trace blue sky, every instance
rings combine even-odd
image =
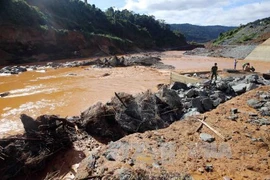
[[[235,26],[239,26],[240,24],[244,24],[260,19],[267,17],[270,17],[270,0],[88,0],[88,4],[94,4],[103,11],[110,7],[114,7],[118,9],[127,9],[140,14],[154,15],[158,19],[162,19],[166,21],[166,23],[172,24],[173,23],[187,23],[199,25],[216,25]]]

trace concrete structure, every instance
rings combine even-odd
[[[260,45],[259,45],[244,59],[247,60],[253,60],[266,61],[270,61],[270,38],[268,39]]]

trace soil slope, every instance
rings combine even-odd
[[[127,174],[131,177],[142,177],[139,172],[143,172],[143,178],[158,177],[182,177],[185,173],[195,179],[219,179],[223,178],[240,179],[269,179],[270,169],[270,144],[269,127],[265,125],[261,126],[249,123],[253,116],[260,116],[257,111],[247,105],[247,100],[254,98],[257,99],[262,92],[270,92],[270,87],[261,87],[228,101],[212,111],[199,116],[176,122],[169,127],[165,129],[154,131],[150,131],[140,134],[139,133],[127,136],[98,150],[91,151],[89,156],[81,163],[77,177],[82,178],[87,175],[103,177],[105,179],[113,177],[120,178]],[[195,132],[201,123],[196,119],[203,119],[205,116],[205,122],[225,137],[227,141],[225,141],[204,125],[199,132]],[[200,133],[208,133],[216,139],[213,143],[203,142],[200,138]],[[97,157],[94,168],[90,169],[85,167],[91,163],[90,159],[91,155]],[[238,111],[236,120],[230,120],[231,112],[231,108],[236,108]]]

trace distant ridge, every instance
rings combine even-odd
[[[180,32],[185,36],[187,41],[189,42],[193,42],[202,43],[208,42],[217,38],[220,34],[225,32],[236,28],[237,27],[222,26],[218,25],[210,26],[203,26],[188,24],[171,24],[171,30]]]

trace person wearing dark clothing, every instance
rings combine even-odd
[[[211,83],[212,81],[215,76],[215,82],[217,79],[217,73],[218,69],[217,64],[216,62],[213,67],[212,65],[211,71],[212,75],[211,73]]]

